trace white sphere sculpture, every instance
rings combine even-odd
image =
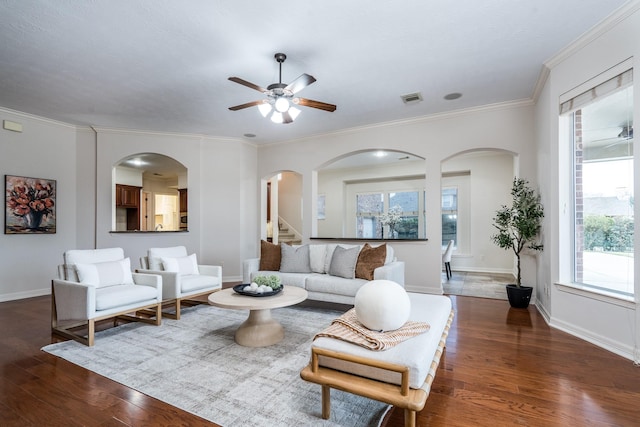
[[[355,307],[356,315],[360,323],[369,329],[377,331],[390,331],[395,330],[403,326],[409,318],[411,307],[411,302],[404,288],[400,285],[392,281],[386,280],[374,280],[362,286],[355,295]]]

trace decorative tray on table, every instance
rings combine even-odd
[[[245,291],[244,288],[250,286],[250,284],[241,284],[233,287],[233,290],[237,293],[243,295],[255,297],[264,297],[276,295],[282,291],[284,286],[282,284],[278,289],[261,293],[249,291]]]

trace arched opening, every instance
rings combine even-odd
[[[269,177],[265,181],[265,195],[264,199],[266,215],[266,240],[276,243],[300,244],[303,235],[302,186],[302,175],[296,172],[290,171],[281,171]]]
[[[495,289],[483,288],[477,284],[484,281],[501,284],[512,282],[513,264],[513,254],[498,248],[491,240],[490,236],[494,234],[493,219],[496,211],[501,206],[509,203],[511,186],[514,176],[518,175],[518,156],[507,150],[484,149],[459,153],[441,162],[441,182],[442,250],[444,251],[451,239],[454,243],[451,264],[453,275],[449,281],[443,272],[443,286],[446,293],[456,293],[479,296],[493,296]],[[463,290],[466,278],[468,287]]]
[[[112,173],[113,179],[113,231],[148,231],[152,232],[183,231],[188,231],[188,209],[187,168],[175,159],[161,154],[153,153],[137,153],[124,158],[114,165]]]
[[[375,149],[349,153],[331,160],[317,169],[317,184],[316,188],[317,208],[315,213],[316,233],[313,237],[326,238],[371,239],[424,239],[426,235],[425,206],[425,165],[424,158],[401,151]]]

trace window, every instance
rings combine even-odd
[[[367,194],[356,194],[356,222],[357,238],[382,238],[381,225],[379,221],[379,216],[383,213],[384,203],[384,195],[381,193],[371,193]]]
[[[356,234],[358,238],[384,238],[415,239],[420,237],[420,232],[424,227],[424,209],[420,209],[420,205],[424,206],[424,192],[414,191],[399,191],[395,192],[356,193]]]
[[[561,107],[562,114],[569,122],[569,136],[572,141],[573,172],[573,281],[591,288],[632,296],[634,292],[634,216],[633,212],[634,198],[633,107],[632,70],[628,70],[563,103]]]
[[[442,246],[445,248],[450,240],[454,240],[454,247],[457,246],[458,202],[458,191],[457,187],[451,187],[449,188],[443,188],[441,197],[442,231]]]
[[[395,237],[402,239],[413,239],[418,238],[419,222],[419,191],[407,191],[405,192],[399,192],[389,193],[389,202],[388,204],[390,208],[399,207],[401,214],[400,220],[394,227]]]

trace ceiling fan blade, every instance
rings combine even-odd
[[[333,112],[337,109],[336,105],[326,103],[318,101],[308,99],[304,98],[297,98],[293,100],[295,104],[320,109],[326,111]]]
[[[268,92],[267,91],[267,90],[257,85],[242,79],[238,77],[229,77],[228,80],[229,80],[242,85],[258,91],[264,93]]]
[[[285,87],[285,90],[289,90],[294,94],[301,90],[307,86],[315,82],[317,80],[312,76],[307,74],[303,74]]]
[[[255,101],[231,107],[229,107],[229,110],[235,111],[259,105],[264,103],[266,101],[264,100],[257,100],[259,101]]]

